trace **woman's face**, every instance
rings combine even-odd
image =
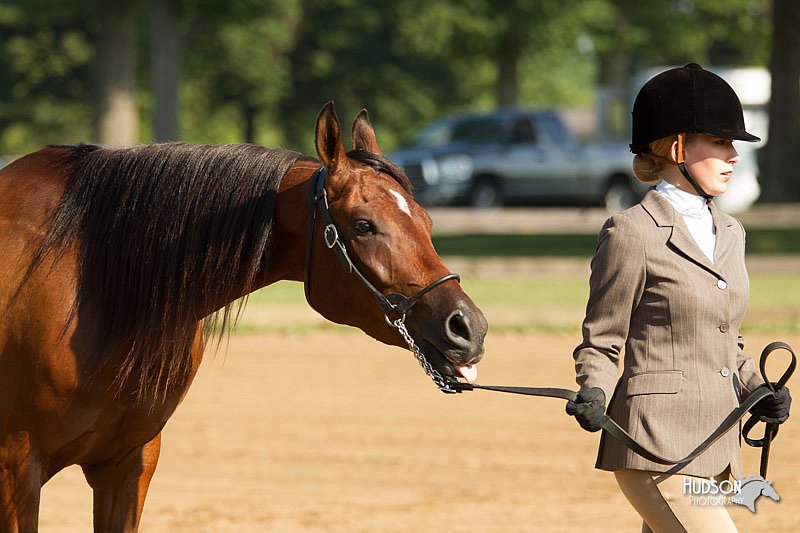
[[[725,192],[733,170],[733,165],[739,162],[740,158],[731,140],[723,139],[702,134],[696,134],[691,136],[685,147],[685,165],[691,176],[706,193],[712,196],[716,196]]]

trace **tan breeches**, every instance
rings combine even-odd
[[[643,520],[642,533],[677,533],[681,532],[698,533],[729,533],[738,531],[724,505],[700,505],[684,492],[684,480],[698,479],[689,476],[632,470],[614,471],[617,482],[625,496]],[[728,478],[728,470],[714,477],[718,482]]]

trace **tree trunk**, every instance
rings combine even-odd
[[[95,137],[98,143],[111,145],[129,145],[137,142],[139,125],[136,82],[137,47],[136,36],[136,8],[135,3],[107,7],[96,40],[95,86],[96,110]]]
[[[158,0],[153,4],[150,20],[151,31],[150,50],[153,95],[154,99],[153,117],[154,135],[155,141],[180,140],[179,94],[184,37],[179,29],[178,16],[173,6],[163,0]]]
[[[511,28],[500,39],[500,44],[497,55],[498,73],[498,77],[496,83],[496,101],[498,106],[503,107],[512,107],[517,105],[519,101],[519,84],[518,73],[519,63],[522,52],[522,46],[519,35]]]
[[[256,143],[256,126],[257,110],[255,106],[247,104],[245,104],[243,110],[245,126],[244,132],[245,142],[248,143]]]
[[[630,139],[630,112],[631,102],[629,102],[628,84],[630,77],[630,54],[623,49],[602,55],[598,59],[598,78],[596,89],[597,127],[596,134],[603,138],[620,139]],[[627,25],[622,19],[619,25]]]
[[[771,202],[787,202],[800,200],[800,175],[795,171],[797,154],[800,153],[800,3],[795,0],[774,0],[773,10],[773,36],[770,68],[771,72],[772,88],[769,110],[769,120],[768,143],[766,147],[763,169],[761,176],[763,188],[761,200]]]

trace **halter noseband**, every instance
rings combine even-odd
[[[316,220],[316,212],[318,208],[325,226],[323,236],[326,246],[333,251],[345,272],[349,274],[354,274],[361,283],[372,295],[390,322],[389,316],[393,314],[402,318],[408,310],[412,308],[423,295],[445,282],[454,279],[460,281],[460,276],[456,273],[450,273],[429,284],[416,293],[409,297],[397,293],[383,294],[369,281],[352,261],[347,252],[345,245],[339,237],[339,233],[331,216],[325,186],[326,171],[324,166],[320,166],[311,176],[309,229],[305,256],[304,277],[305,296],[309,305],[313,308],[311,301],[311,262],[314,244]]]

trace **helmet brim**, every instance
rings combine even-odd
[[[722,139],[752,142],[757,142],[762,141],[760,137],[751,134],[744,130],[719,130],[709,129],[707,130],[700,130],[693,132],[686,132],[689,133],[696,133],[703,134]]]
[[[755,135],[749,133],[745,131],[741,132],[737,132],[737,134],[732,137],[733,140],[737,140],[749,142],[760,142],[761,138]]]
[[[749,142],[759,142],[763,139],[757,136],[744,131],[699,131],[690,133],[698,133],[716,137],[720,139],[725,139]],[[636,145],[630,144],[629,146],[631,153],[638,154],[648,151],[648,144],[640,145]]]

